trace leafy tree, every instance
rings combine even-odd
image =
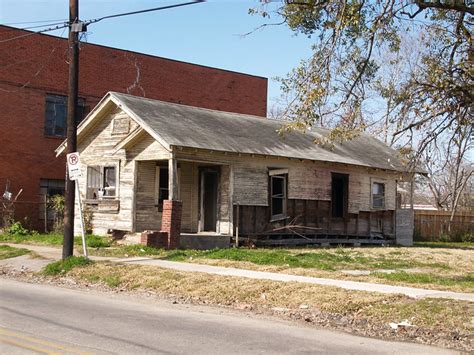
[[[269,1],[263,0],[260,8],[251,10],[268,18],[277,14],[289,28],[299,34],[310,36],[314,41],[312,57],[304,61],[286,77],[279,79],[288,105],[279,115],[292,120],[283,130],[307,129],[313,125],[320,125],[333,128],[329,141],[350,139],[362,131],[377,129],[385,134],[386,142],[415,151],[414,162],[425,153],[440,147],[448,147],[463,138],[466,128],[473,124],[474,70],[474,52],[472,38],[474,7],[471,0],[289,0],[279,3],[277,7]]]

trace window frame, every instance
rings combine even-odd
[[[47,93],[45,99],[44,122],[44,127],[43,131],[45,137],[49,137],[64,138],[67,136],[67,106],[68,96],[54,93]],[[78,98],[77,113],[77,125],[87,116],[88,110],[85,99],[81,97]],[[60,105],[64,107],[65,114],[63,118],[59,118],[58,115],[54,115],[54,121],[49,119],[48,112],[49,105]],[[61,134],[57,133],[56,130],[58,120],[60,119],[65,131]],[[51,120],[52,124],[48,124]]]
[[[288,192],[287,194],[288,188],[288,174],[287,172],[276,174],[269,170],[269,194],[270,216],[270,222],[286,219],[287,217],[287,206]],[[283,184],[281,196],[277,196],[277,194],[274,194],[273,187],[273,179],[279,179],[283,181]],[[274,199],[282,199],[282,213],[274,214],[274,207],[273,203]]]
[[[160,196],[161,196],[160,192],[163,190],[167,190],[168,192],[168,198],[169,196],[169,179],[168,182],[167,187],[162,187],[160,186],[161,182],[161,172],[165,170],[168,172],[168,180],[169,178],[169,167],[167,166],[161,165],[157,165],[155,169],[155,203],[156,201],[155,207],[157,207],[158,211],[158,212],[162,212],[163,208],[163,201],[166,199],[161,199]]]
[[[87,165],[86,180],[86,199],[91,202],[105,200],[119,200],[119,187],[120,183],[119,164],[109,163],[102,165]],[[113,169],[115,170],[115,186],[105,186],[106,182],[106,170]],[[97,168],[99,176],[96,178],[99,182],[99,187],[95,187],[90,186],[90,173],[93,168]],[[90,189],[97,189],[97,196],[95,199],[91,194]],[[114,189],[114,195],[107,195],[103,192],[110,191]]]
[[[371,182],[370,191],[371,196],[370,199],[371,209],[378,210],[384,210],[386,205],[386,184],[387,183],[376,180],[372,180]],[[374,185],[378,185],[382,186],[382,194],[374,194]],[[377,198],[381,199],[382,203],[381,206],[375,206],[374,202],[375,200],[373,199],[377,196],[382,196]]]

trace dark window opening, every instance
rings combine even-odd
[[[270,177],[271,199],[271,218],[272,220],[286,217],[286,189],[287,175],[275,175]]]
[[[86,198],[94,200],[105,198],[115,198],[117,189],[116,188],[117,175],[116,174],[116,166],[87,166],[87,187]]]
[[[40,179],[40,195],[50,197],[57,195],[64,195],[65,189],[65,181],[58,179]],[[40,219],[44,220],[45,216],[45,207],[44,203],[40,203],[39,206],[39,213]],[[47,213],[47,219],[51,221],[55,219],[56,215],[52,209],[48,208]],[[44,201],[44,196],[41,201],[42,202]]]
[[[163,201],[169,199],[169,173],[168,168],[164,167],[159,167],[159,179],[158,200],[158,207],[159,211],[162,211],[163,205]]]
[[[67,96],[48,94],[46,98],[45,111],[45,123],[44,134],[47,136],[65,137],[67,132]],[[78,99],[77,116],[77,125],[81,122],[88,113],[88,109],[85,105],[85,101],[82,97]]]
[[[336,218],[345,217],[347,213],[348,199],[348,174],[340,174],[332,173],[332,217]]]
[[[372,207],[375,209],[383,209],[385,204],[385,185],[382,183],[377,183],[375,181],[372,185]]]

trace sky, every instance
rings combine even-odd
[[[249,15],[248,10],[259,5],[257,0],[213,0],[203,3],[167,10],[105,20],[89,26],[86,41],[98,44],[229,70],[260,76],[268,77],[268,107],[271,108],[276,99],[280,96],[280,85],[272,78],[284,76],[302,60],[311,55],[311,39],[301,35],[297,36],[284,25],[270,26],[254,31],[258,27],[267,22],[275,23],[282,20],[277,18],[264,19],[258,15]],[[47,20],[60,20],[68,18],[68,0],[0,0],[0,23],[22,28],[44,24],[42,23],[18,23]],[[113,14],[150,8],[189,1],[133,0],[79,0],[79,16],[82,21]],[[68,31],[58,30],[49,34],[66,37]]]

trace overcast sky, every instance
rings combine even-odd
[[[296,36],[285,26],[271,26],[244,36],[265,22],[279,22],[277,18],[266,20],[257,15],[248,15],[248,9],[257,6],[259,1],[243,0],[216,0],[194,5],[156,12],[105,20],[89,26],[86,41],[99,44],[225,69],[261,76],[269,78],[269,108],[280,93],[279,84],[271,79],[277,76],[283,76],[298,64],[300,60],[310,55],[311,40],[303,36]],[[59,20],[68,18],[68,0],[0,0],[0,23],[22,28],[42,24],[40,23],[18,23],[25,22],[47,20]],[[86,20],[112,14],[149,8],[187,1],[131,0],[80,0],[80,19]],[[49,34],[67,36],[67,31],[59,30]]]

